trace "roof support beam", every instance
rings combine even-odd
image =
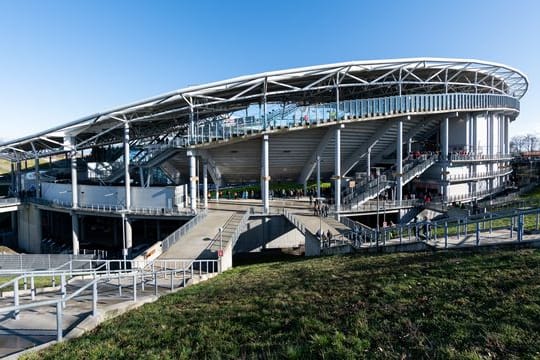
[[[298,182],[302,184],[306,182],[311,176],[317,164],[317,157],[321,156],[329,142],[333,138],[334,132],[332,128],[333,127],[329,127],[319,143],[316,150],[312,154],[309,159],[304,166],[299,177]]]
[[[214,184],[217,186],[221,186],[222,184],[222,176],[221,172],[214,159],[208,150],[204,149],[199,149],[201,150],[197,150],[198,155],[200,155],[207,163],[208,172],[210,175]]]
[[[350,171],[358,164],[359,160],[367,154],[368,149],[372,147],[384,134],[396,124],[396,119],[391,119],[386,121],[382,127],[379,127],[375,133],[360,147],[351,154],[348,157],[343,166],[341,175],[344,176]]]

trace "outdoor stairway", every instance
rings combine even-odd
[[[438,161],[438,156],[434,154],[423,159],[419,160],[418,159],[414,160],[410,163],[404,165],[403,170],[403,185],[405,185],[416,177],[422,174],[434,164]]]
[[[228,211],[212,210],[196,224],[192,227],[159,256],[159,259],[198,259],[201,255],[206,256],[206,251],[219,233],[219,228],[225,226],[231,217],[235,214]]]
[[[399,222],[401,224],[406,224],[410,222],[421,213],[424,209],[424,207],[422,206],[416,206],[418,207],[410,208],[408,211],[404,216],[402,216]]]
[[[377,179],[373,180],[360,187],[359,191],[356,191],[348,195],[343,198],[342,210],[354,210],[369,200],[375,198],[384,191],[394,186],[394,181],[388,181],[386,175],[382,175]]]
[[[364,181],[357,185],[352,193],[344,196],[343,201],[342,210],[357,210],[363,204],[369,200],[375,198],[385,190],[395,186],[394,176],[392,175],[391,170],[388,170],[377,179],[372,180],[368,182]],[[405,163],[403,169],[403,185],[404,185],[423,173],[439,160],[437,155],[432,155],[422,159],[417,159]]]
[[[246,214],[241,212],[235,212],[224,225],[222,228],[221,240],[218,231],[218,233],[210,245],[207,249],[213,254],[217,254],[217,252],[222,245],[222,248],[226,248],[231,241],[233,249],[239,235],[245,230],[246,226]]]
[[[351,230],[352,229],[348,226],[337,220],[333,217],[328,216],[322,219],[323,223],[324,221],[328,226],[333,228],[336,232],[332,232],[334,235],[339,234],[344,235],[350,232]]]

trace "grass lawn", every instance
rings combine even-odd
[[[34,277],[34,286],[37,288],[41,288],[48,287],[52,286],[53,281],[52,280],[52,276],[48,276],[44,277]],[[13,279],[18,276],[0,276],[0,285],[5,283]],[[12,291],[14,286],[10,285],[0,289],[0,292],[5,291]],[[24,289],[24,279],[21,279],[18,281],[20,290]],[[55,286],[59,286],[61,280],[59,276],[55,276]],[[31,281],[30,277],[27,277],[26,281],[28,290],[30,289]]]
[[[103,324],[85,336],[56,345],[27,359],[114,359],[121,358],[222,359],[271,359],[275,358],[306,359],[314,358],[337,359],[469,358],[540,359],[540,250],[525,249],[482,252],[452,252],[329,257],[298,261],[276,262],[238,267],[206,282],[167,296]]]

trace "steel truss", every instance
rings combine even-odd
[[[67,152],[72,152],[122,142],[124,123],[129,122],[131,144],[135,145],[155,141],[156,137],[187,134],[191,125],[216,120],[253,105],[264,105],[274,103],[295,103],[302,106],[331,102],[335,99],[337,89],[341,100],[413,94],[468,93],[502,94],[519,99],[527,92],[528,80],[524,74],[505,65],[475,60],[430,58],[416,58],[378,61],[359,61],[283,70],[239,77],[223,81],[185,88],[93,115],[33,135],[0,144],[0,157],[16,162]],[[65,137],[72,137],[75,141],[66,146]]]

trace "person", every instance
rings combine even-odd
[[[313,197],[311,193],[309,195],[309,205],[311,206],[313,201]]]
[[[332,234],[330,230],[331,229],[328,229],[327,234],[328,235],[326,235],[329,242],[330,242],[332,238]]]

